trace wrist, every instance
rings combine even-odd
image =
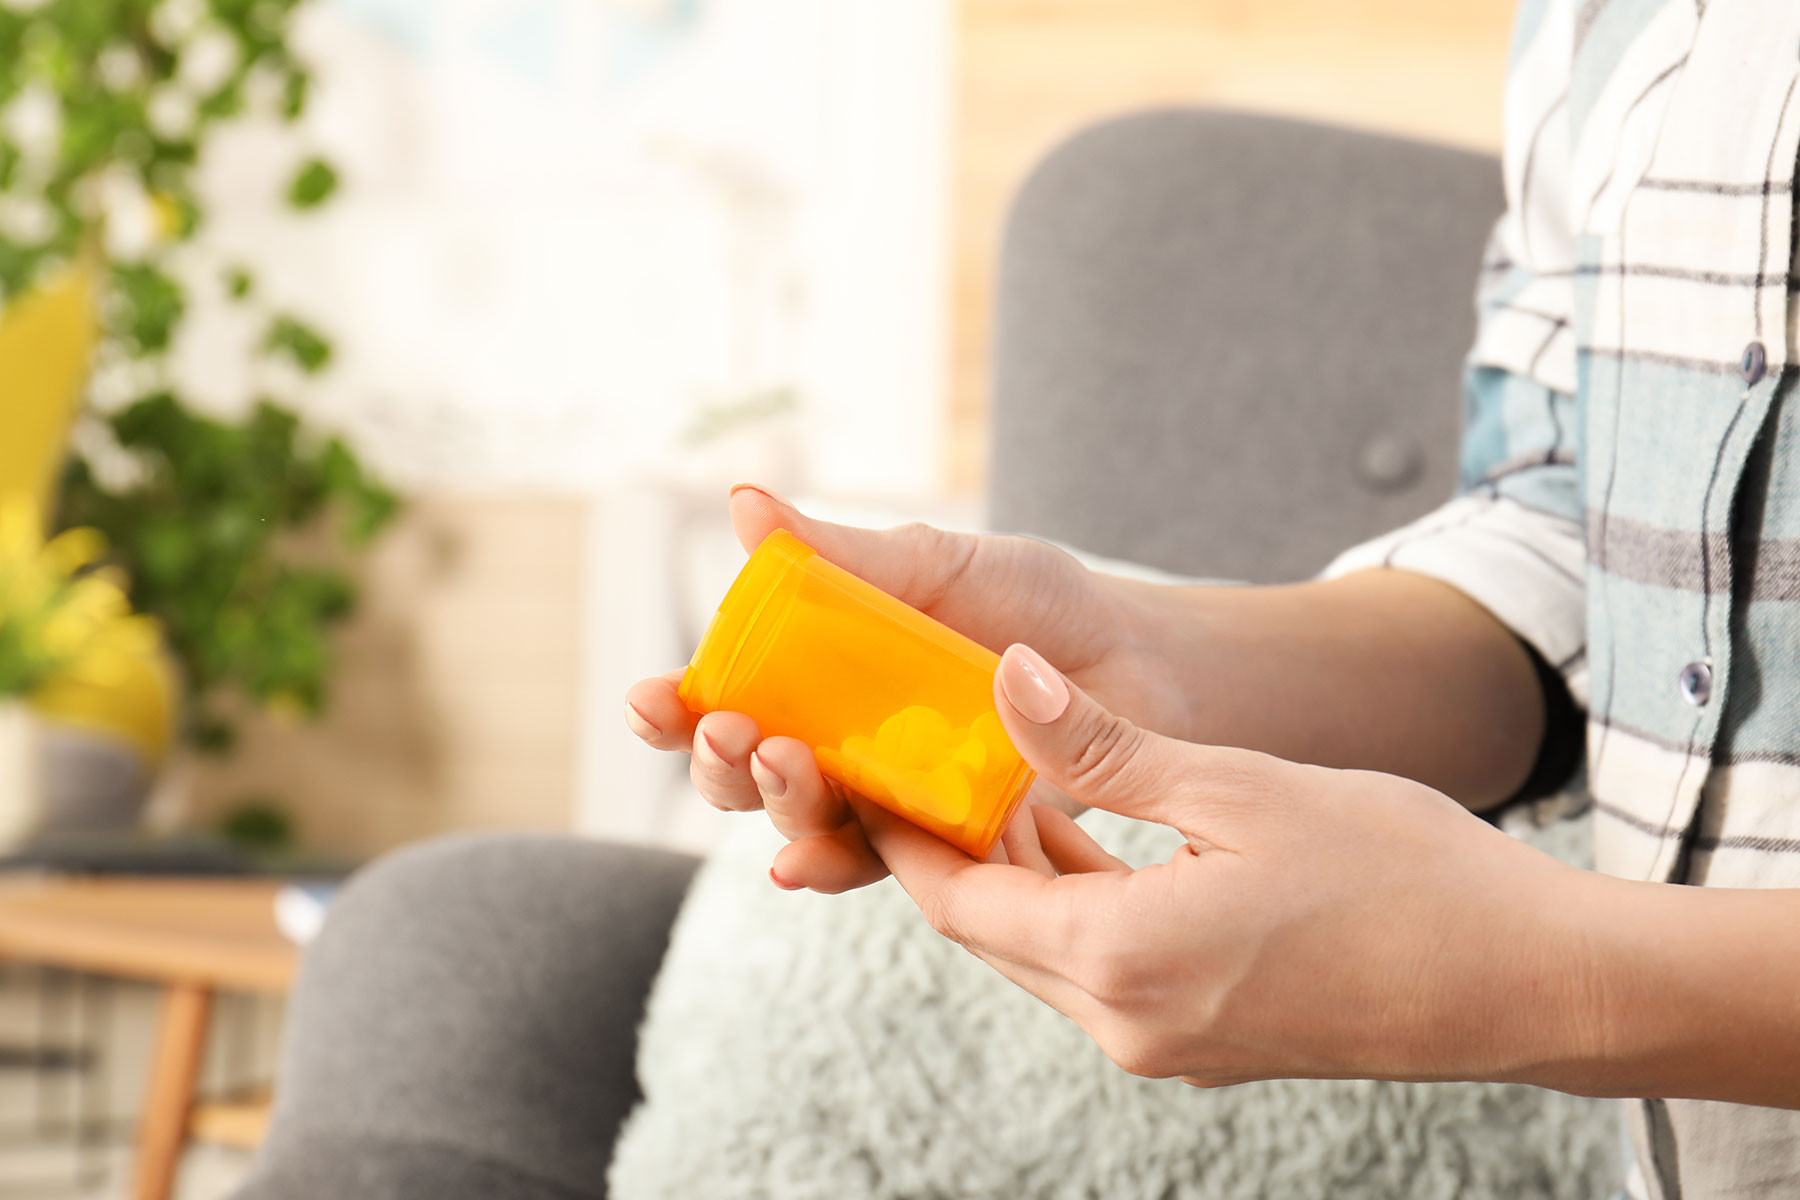
[[[1580,977],[1585,999],[1576,1004],[1590,1030],[1580,1058],[1544,1085],[1595,1096],[1707,1099],[1773,1107],[1800,1108],[1800,1079],[1792,1065],[1800,1060],[1800,1023],[1795,1020],[1800,979],[1800,891],[1698,887],[1621,880],[1595,875],[1587,889],[1590,951]]]
[[[1794,1020],[1800,975],[1800,891],[1709,888],[1631,881],[1567,868],[1568,877],[1532,900],[1541,956],[1518,955],[1515,991],[1526,1003],[1525,1024],[1501,1012],[1492,1015],[1501,1036],[1491,1046],[1497,1070],[1469,1077],[1521,1082],[1589,1096],[1686,1098],[1800,1109],[1800,1079],[1791,1065],[1800,1060],[1800,1023]],[[1531,993],[1544,997],[1542,1005],[1531,1005]]]
[[[1415,940],[1419,1003],[1388,1028],[1386,1077],[1422,1081],[1452,1080],[1527,1083],[1573,1092],[1591,1065],[1607,1057],[1605,1005],[1596,999],[1591,927],[1603,889],[1592,885],[1613,882],[1515,843],[1496,871],[1471,871],[1464,867],[1442,881],[1442,894],[1452,902],[1431,905],[1432,919],[1416,922],[1407,935]],[[1497,831],[1484,828],[1479,836],[1512,840]]]
[[[1487,1019],[1496,1037],[1487,1045],[1490,1070],[1477,1078],[1525,1083],[1583,1095],[1612,1095],[1601,1082],[1617,1055],[1618,1015],[1615,1002],[1617,961],[1607,953],[1623,912],[1632,902],[1629,882],[1557,862],[1542,880],[1518,892],[1511,952],[1501,959],[1511,977],[1493,989],[1494,1010]]]
[[[1218,741],[1216,732],[1209,740],[1204,721],[1195,717],[1205,706],[1191,687],[1188,663],[1216,634],[1206,619],[1210,608],[1206,593],[1222,589],[1161,584],[1102,574],[1097,576],[1113,607],[1111,622],[1120,656],[1134,677],[1137,696],[1112,699],[1114,709],[1146,730],[1183,741],[1200,742]]]

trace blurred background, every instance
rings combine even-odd
[[[705,850],[719,818],[685,790],[685,766],[643,750],[619,718],[626,684],[681,663],[742,557],[723,519],[726,487],[751,478],[846,520],[982,521],[991,279],[1004,208],[1029,168],[1064,135],[1107,114],[1164,103],[1202,103],[1296,114],[1495,151],[1510,5],[1506,0],[356,0],[9,0],[0,3],[0,854],[0,899],[69,878],[334,875],[403,842],[458,828],[547,828]],[[152,1195],[129,1165],[172,1052],[165,977],[44,954],[0,912],[0,1119],[0,1193]],[[231,1095],[266,1074],[285,977],[281,951],[257,944],[260,965],[215,990],[261,994],[192,1020],[203,1095]],[[184,1195],[220,1195],[239,1160],[228,1151],[182,1176]],[[155,935],[106,910],[108,944],[128,957]],[[239,1126],[210,1126],[228,1147],[255,1143],[258,1103],[252,1087]],[[83,1028],[105,1032],[106,1071],[93,1074]],[[137,980],[92,998],[104,974]]]

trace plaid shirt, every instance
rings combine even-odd
[[[1491,241],[1479,296],[1480,330],[1468,364],[1461,495],[1415,525],[1348,552],[1331,573],[1382,563],[1441,577],[1476,598],[1560,669],[1587,713],[1587,776],[1598,869],[1627,878],[1732,887],[1800,887],[1800,411],[1796,410],[1794,178],[1800,137],[1800,3],[1795,0],[1522,0],[1509,73],[1504,174],[1509,206]],[[1710,1102],[1628,1101],[1638,1162],[1630,1187],[1641,1198],[1800,1197],[1800,1113]]]

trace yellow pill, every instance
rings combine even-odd
[[[880,772],[883,784],[896,809],[904,815],[915,818],[932,811],[931,792],[924,772],[916,770],[887,768]]]
[[[991,761],[1009,758],[1014,752],[1014,748],[997,714],[993,712],[984,712],[975,718],[970,727],[971,735],[981,740],[989,751]]]
[[[907,776],[912,773],[878,764],[863,772],[863,786],[857,789],[868,798],[893,808],[904,808]]]
[[[966,821],[971,808],[972,792],[968,779],[958,768],[946,763],[930,771],[904,770],[887,773],[884,780],[890,787],[898,807],[907,813],[930,818],[953,825]]]
[[[948,720],[936,709],[915,705],[904,709],[890,717],[880,726],[875,739],[880,757],[890,764],[911,769],[926,769],[942,761],[952,749],[953,733]]]
[[[863,735],[853,735],[845,739],[842,745],[843,755],[863,765],[869,765],[879,762],[881,757],[876,739]]]
[[[951,763],[972,775],[981,773],[986,767],[989,757],[988,746],[979,737],[967,737],[956,749],[950,757]]]
[[[932,810],[937,817],[951,824],[960,824],[968,819],[972,805],[972,790],[969,778],[955,765],[944,763],[927,774],[926,782],[932,793]]]

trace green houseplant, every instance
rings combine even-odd
[[[352,558],[394,516],[397,498],[368,475],[344,441],[307,431],[283,396],[247,396],[242,418],[203,417],[185,402],[167,359],[187,313],[190,287],[211,286],[255,314],[264,332],[246,352],[290,363],[301,381],[330,369],[332,342],[300,317],[262,304],[251,264],[232,263],[217,279],[196,282],[171,266],[180,247],[205,229],[207,213],[194,178],[211,133],[236,118],[274,116],[291,124],[305,112],[312,74],[288,43],[299,0],[38,0],[0,6],[0,308],[79,258],[96,266],[101,334],[94,363],[113,378],[132,380],[132,393],[90,412],[62,481],[56,525],[96,527],[128,577],[131,605],[159,620],[187,685],[186,736],[201,751],[223,751],[232,744],[229,693],[260,705],[311,714],[323,706],[332,663],[328,633],[353,607]],[[297,211],[317,209],[337,191],[337,171],[323,158],[302,156],[290,174],[270,180],[271,197]]]
[[[185,675],[190,705],[187,733],[198,749],[228,750],[234,730],[219,702],[226,691],[282,711],[311,716],[323,709],[332,662],[328,634],[353,608],[355,590],[343,556],[366,545],[392,517],[398,502],[389,490],[370,479],[341,438],[307,438],[294,414],[269,402],[259,403],[243,421],[228,422],[197,415],[166,393],[145,398],[106,418],[106,426],[139,467],[130,483],[108,487],[84,458],[73,457],[64,480],[62,522],[99,529],[130,567],[133,605],[159,619]],[[295,535],[322,532],[305,544]]]

